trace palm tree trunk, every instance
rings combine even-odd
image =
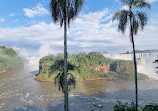
[[[64,92],[64,111],[68,111],[68,90],[67,75],[67,28],[66,13],[67,13],[66,10],[66,5],[65,8],[65,15],[64,20],[65,18],[64,23],[64,84],[65,82],[64,87],[65,85],[64,89],[65,87]]]
[[[134,62],[135,76],[135,97],[136,95],[135,100],[136,106],[135,107],[136,111],[138,111],[138,88],[137,75],[137,65],[136,60],[135,47],[133,33],[132,21],[132,17],[130,15],[130,32],[131,40],[133,48],[133,52]]]
[[[134,40],[133,40],[132,41],[133,51],[134,61],[135,75],[135,88],[136,102],[136,111],[139,109],[137,109],[138,105],[138,87],[137,74],[137,67],[136,58],[135,49]],[[133,36],[132,38],[133,39]]]

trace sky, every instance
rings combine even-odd
[[[63,28],[60,28],[59,23],[54,24],[52,20],[50,12],[49,7],[50,0],[0,0],[0,46],[4,46],[11,47],[24,54],[29,55],[33,55],[44,56],[50,54],[55,54],[63,52]],[[112,53],[118,53],[127,51],[132,49],[131,43],[129,39],[129,28],[126,29],[126,33],[124,35],[118,31],[117,26],[117,21],[112,21],[111,19],[113,14],[118,10],[126,7],[118,0],[98,0],[86,0],[81,11],[77,18],[71,22],[70,27],[68,30],[68,53],[75,53],[96,51],[101,52],[106,51]],[[151,5],[151,10],[145,10],[149,17],[148,23],[143,31],[140,30],[138,34],[135,38],[136,49],[142,50],[147,49],[158,49],[158,12],[157,14],[158,8],[158,0],[147,0]]]

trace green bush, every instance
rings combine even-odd
[[[142,111],[158,111],[158,106],[156,105],[146,105],[143,109]]]
[[[114,111],[136,111],[135,108],[135,106],[133,102],[132,101],[131,105],[126,105],[128,104],[122,105],[119,101],[119,104],[114,106],[114,108],[113,106]]]

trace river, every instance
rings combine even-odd
[[[0,111],[63,111],[63,96],[62,92],[57,89],[59,88],[53,84],[55,83],[49,82],[41,82],[34,80],[34,73],[32,72],[27,72],[25,73],[20,74],[4,75],[0,76]],[[93,109],[96,111],[107,111],[111,110],[114,105],[118,104],[118,100],[119,101],[123,104],[127,103],[128,104],[135,100],[134,89],[134,81],[116,80],[117,81],[97,80],[93,80],[89,81],[78,81],[76,87],[76,89],[72,89],[69,94],[69,99],[70,111],[90,111]],[[139,93],[139,108],[140,108],[146,104],[149,104],[154,103],[158,104],[158,81],[150,78],[145,80],[140,80],[138,81]],[[104,105],[103,106],[103,108],[99,108],[95,106],[92,104],[93,102]]]

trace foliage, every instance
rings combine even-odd
[[[15,50],[11,48],[7,48],[4,46],[0,46],[0,51],[2,56],[3,55],[13,56],[17,55],[16,51]]]
[[[60,73],[58,73],[58,74],[55,78],[55,84],[58,84],[59,88],[59,92],[62,88],[62,92],[65,93],[64,88],[65,90],[64,86],[65,88],[64,81],[64,72]],[[74,74],[68,73],[67,77],[68,83],[68,89],[70,92],[72,85],[75,89],[76,81],[76,80],[74,76],[72,75]]]
[[[136,111],[135,108],[133,101],[130,106],[126,104],[124,105],[122,105],[119,101],[119,104],[114,106],[114,108],[113,106],[114,111]]]
[[[141,110],[144,111],[158,111],[158,106],[156,105],[147,105]]]
[[[64,89],[65,89],[64,86],[65,88],[64,81],[64,63],[63,59],[59,59],[61,60],[56,60],[54,64],[51,66],[49,67],[52,69],[49,75],[50,78],[50,74],[52,74],[54,72],[58,72],[57,76],[55,76],[55,84],[58,84],[59,88],[59,90],[62,89],[63,94],[65,92]],[[76,82],[75,77],[74,78],[73,74],[69,73],[66,74],[69,74],[67,76],[68,84],[68,88],[70,92],[71,86],[74,86],[75,89]],[[67,67],[67,71],[69,72],[70,70],[74,70],[75,66],[71,64],[68,62]]]
[[[109,71],[108,73],[104,75],[104,77],[111,80],[112,79],[118,79],[118,74],[117,73],[113,71]]]
[[[132,61],[128,61],[120,60],[118,61],[116,61],[112,63],[110,69],[115,72],[118,73],[118,78],[123,79],[132,79],[133,78],[134,66]]]
[[[135,106],[133,102],[130,104],[132,105],[122,104],[119,102],[119,104],[114,106],[114,108],[113,106],[114,111],[136,111],[135,108]],[[141,111],[158,111],[158,105],[145,105],[142,109]]]
[[[23,61],[18,55],[15,50],[11,48],[7,48],[4,46],[0,46],[0,74],[7,73],[14,73],[21,69],[22,67],[23,69]]]
[[[76,77],[80,79],[102,78],[111,79],[129,79],[134,78],[133,75],[134,68],[133,67],[133,62],[129,61],[117,60],[113,60],[106,58],[101,54],[97,52],[92,52],[87,54],[86,53],[74,54],[69,55],[68,60],[68,72],[71,73],[75,74]],[[63,71],[63,54],[58,54],[57,56],[51,55],[44,57],[41,59],[40,60],[40,74],[35,78],[38,80],[45,80],[49,78],[50,75],[50,78],[55,78],[56,75],[60,73],[61,75]],[[71,70],[69,69],[73,67],[73,69]],[[108,66],[110,67],[108,70]]]
[[[127,9],[122,9],[116,12],[113,16],[113,20],[118,20],[118,30],[122,32],[123,33],[124,33],[126,28],[128,24],[128,22],[132,22],[131,23],[130,25],[132,26],[132,34],[135,34],[136,35],[138,31],[139,27],[140,28],[143,30],[146,24],[147,24],[148,18],[145,12],[139,11],[138,12],[137,8],[150,8],[150,5],[144,0],[121,0],[121,2],[129,7],[128,11]],[[130,39],[132,39],[131,37]]]
[[[68,26],[70,24],[70,20],[74,20],[76,18],[82,7],[84,2],[84,0],[51,0],[50,4],[51,16],[53,20],[55,23],[59,21],[60,23],[61,28],[63,25],[64,20],[67,24],[68,22]]]

